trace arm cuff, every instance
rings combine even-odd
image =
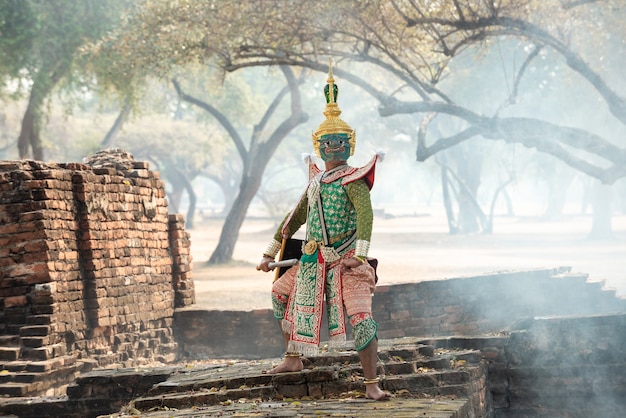
[[[276,255],[279,251],[281,247],[281,243],[277,241],[273,238],[267,246],[263,254],[268,256],[271,257],[275,257]]]
[[[365,240],[356,240],[355,255],[355,256],[359,257],[363,257],[366,258],[368,254],[370,245],[370,242]]]

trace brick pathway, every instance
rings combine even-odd
[[[22,418],[64,417],[69,418],[99,417],[106,418],[140,416],[145,418],[204,417],[315,417],[322,416],[345,417],[403,417],[462,418],[483,416],[489,405],[485,404],[486,367],[478,350],[440,350],[414,338],[379,340],[379,356],[378,373],[381,378],[381,387],[395,396],[390,401],[374,402],[364,397],[365,386],[357,352],[352,349],[322,353],[303,359],[306,367],[300,372],[271,375],[262,373],[281,359],[246,361],[201,362],[152,368],[116,369],[96,370],[82,375],[67,390],[67,398],[34,398],[1,402],[0,414],[13,414]]]
[[[357,398],[305,401],[292,401],[288,402],[274,401],[265,401],[257,402],[246,400],[225,403],[224,405],[206,406],[177,410],[142,412],[140,417],[153,418],[165,418],[236,417],[340,417],[397,418],[419,417],[440,418],[466,418],[469,407],[467,399],[447,399],[443,398],[429,399],[395,397],[389,401],[379,402]],[[119,414],[112,417],[130,416]]]

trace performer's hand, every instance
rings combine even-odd
[[[355,268],[358,267],[363,264],[363,263],[364,262],[357,258],[353,257],[351,258],[347,258],[342,260],[342,266],[347,269]]]
[[[261,271],[268,272],[272,270],[274,270],[269,267],[269,263],[274,262],[274,258],[266,256],[264,256],[261,260],[259,264],[257,265],[256,269]]]

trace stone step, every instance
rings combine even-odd
[[[381,411],[382,415],[360,415],[351,409],[353,403],[369,413],[392,403],[377,403],[364,399],[365,387],[358,355],[354,350],[326,353],[302,359],[306,368],[299,372],[270,375],[263,373],[282,359],[239,361],[202,362],[154,368],[102,369],[82,374],[66,389],[66,399],[54,406],[64,413],[53,416],[75,417],[68,412],[73,410],[92,411],[87,415],[108,414],[135,408],[144,416],[188,408],[187,412],[175,413],[175,417],[210,416],[228,416],[227,410],[239,411],[241,417],[252,408],[268,408],[260,415],[272,417],[297,404],[307,408],[311,417],[325,410],[330,415],[350,410],[347,416],[419,416],[463,418],[476,409],[477,400],[485,393],[486,369],[479,352],[471,350],[438,349],[401,338],[397,344],[381,341],[379,345],[378,373],[381,377],[380,385],[383,389],[394,393],[393,410]],[[33,380],[23,362],[11,362],[10,367],[22,370],[22,377],[0,384],[0,391],[18,397],[34,389],[21,380]],[[2,412],[21,411],[16,415],[26,418],[43,416],[34,414],[43,403],[10,402],[2,408]],[[409,401],[416,412],[403,415],[394,407]],[[53,366],[50,362],[43,361],[37,366],[43,371]],[[292,411],[297,417],[300,410],[299,406]]]
[[[75,382],[67,387],[67,395],[70,399],[81,400],[92,398],[98,399],[103,398],[111,400],[115,400],[121,398],[126,401],[130,400],[123,397],[131,392],[138,395],[146,394],[154,385],[167,380],[170,377],[178,373],[183,373],[190,371],[185,367],[176,367],[168,366],[160,368],[130,369],[103,369],[87,372],[78,377]]]
[[[213,406],[194,407],[170,412],[162,410],[149,411],[140,413],[142,418],[162,418],[166,416],[180,418],[215,417],[221,416],[226,417],[255,417],[260,416],[268,418],[303,417],[330,417],[411,418],[419,417],[438,418],[464,418],[476,415],[472,411],[471,402],[467,399],[423,399],[409,397],[405,398],[397,397],[387,402],[376,402],[363,398],[350,397],[341,399],[282,401],[278,400],[262,401],[247,401],[233,402],[225,401]]]
[[[362,372],[357,353],[347,353],[335,354],[304,358],[305,370],[296,374],[302,377],[293,377],[293,374],[270,375],[259,373],[259,367],[248,367],[245,363],[241,365],[233,365],[228,373],[215,372],[218,367],[210,367],[202,372],[189,373],[188,379],[184,373],[157,384],[148,392],[151,395],[180,392],[189,392],[213,388],[234,389],[242,386],[251,387],[259,387],[274,384],[284,384],[279,380],[286,376],[296,379],[311,381],[322,380],[336,380],[350,376],[361,376]],[[404,357],[415,359],[411,361],[403,361],[396,351],[381,352],[379,356],[381,360],[378,372],[381,376],[421,374],[434,370],[446,370],[455,365],[474,365],[480,363],[480,353],[472,350],[464,350],[455,352],[447,352],[432,358],[426,358],[420,355],[410,356],[404,353]]]
[[[0,347],[10,347],[19,346],[20,342],[20,338],[19,335],[0,335]]]
[[[77,362],[76,358],[72,356],[65,356],[41,361],[24,361],[22,360],[0,363],[2,370],[6,370],[10,372],[20,372],[41,373],[70,366]]]
[[[20,397],[23,396],[38,396],[47,393],[51,390],[54,392],[64,392],[64,388],[68,382],[72,381],[82,372],[89,370],[92,366],[91,362],[84,363],[70,356],[45,361],[35,362],[28,362],[20,361],[5,363],[3,369],[0,373],[0,396]]]
[[[5,396],[13,398],[16,397],[23,397],[30,393],[33,385],[32,383],[27,383],[9,382],[0,384],[0,396]]]
[[[361,376],[352,375],[350,368],[342,370],[325,367],[307,371],[274,375],[264,375],[262,379],[248,378],[246,381],[254,384],[250,386],[244,384],[234,387],[245,381],[233,379],[222,387],[211,385],[217,382],[197,382],[184,386],[188,391],[181,391],[182,387],[167,381],[156,386],[160,389],[150,391],[148,396],[138,398],[133,401],[133,407],[140,411],[149,411],[157,408],[172,409],[182,409],[203,406],[221,405],[249,400],[258,399],[263,401],[287,399],[326,399],[348,397],[358,398],[364,396],[365,388]],[[473,380],[478,380],[485,371],[476,366],[459,369],[407,374],[383,377],[380,384],[383,389],[396,394],[414,397],[429,398],[437,396],[452,397],[457,399],[470,397],[475,392],[479,390],[478,384]],[[176,385],[176,390],[171,392]]]
[[[586,274],[566,272],[552,277],[556,280],[567,280],[568,286],[563,287],[564,297],[571,303],[587,303],[592,305],[597,304],[607,305],[615,308],[619,311],[623,310],[625,305],[624,303],[625,299],[617,295],[617,289],[605,287],[605,280],[598,280],[590,279]],[[583,291],[579,291],[582,287]]]
[[[15,361],[20,358],[21,351],[21,347],[17,346],[0,346],[0,361]]]
[[[450,395],[467,396],[466,390],[468,389],[467,385],[471,385],[476,379],[480,378],[480,369],[477,367],[466,367],[461,369],[436,371],[415,374],[411,374],[392,376],[387,376],[384,381],[384,388],[393,392],[402,392],[407,391],[414,394],[422,394],[430,396],[441,395]]]
[[[241,399],[252,399],[256,398],[266,400],[273,398],[276,392],[272,386],[260,386],[262,387],[222,390],[224,391],[210,389],[199,392],[186,392],[170,394],[167,396],[157,396],[145,397],[134,400],[133,404],[134,408],[140,411],[148,411],[155,408],[179,409],[188,408],[199,405],[215,405]]]
[[[50,360],[58,357],[65,356],[67,349],[64,344],[53,344],[40,347],[23,347],[21,354],[21,358],[25,360],[35,361],[39,361]]]

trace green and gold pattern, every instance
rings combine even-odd
[[[358,241],[361,252],[368,249],[372,231],[373,215],[370,198],[370,187],[366,181],[355,176],[359,169],[345,165],[329,171],[320,173],[314,177],[292,212],[286,216],[274,236],[276,241],[290,237],[306,223],[306,243],[299,265],[292,292],[288,299],[273,295],[275,316],[292,326],[282,328],[291,330],[288,351],[311,355],[317,353],[320,339],[324,300],[327,308],[330,345],[343,343],[346,338],[346,314],[343,291],[349,293],[351,298],[362,298],[362,308],[368,311],[351,317],[354,322],[353,331],[357,349],[365,348],[376,336],[377,325],[371,317],[371,292],[362,293],[351,288],[343,288],[348,285],[342,281],[341,259],[355,256],[355,246]],[[324,246],[324,237],[319,210],[318,195],[321,201],[329,246]],[[344,179],[351,175],[349,183]]]
[[[353,333],[355,344],[356,351],[360,351],[368,346],[373,339],[376,338],[376,334],[378,329],[378,325],[370,315],[369,317],[358,323],[353,326]]]

